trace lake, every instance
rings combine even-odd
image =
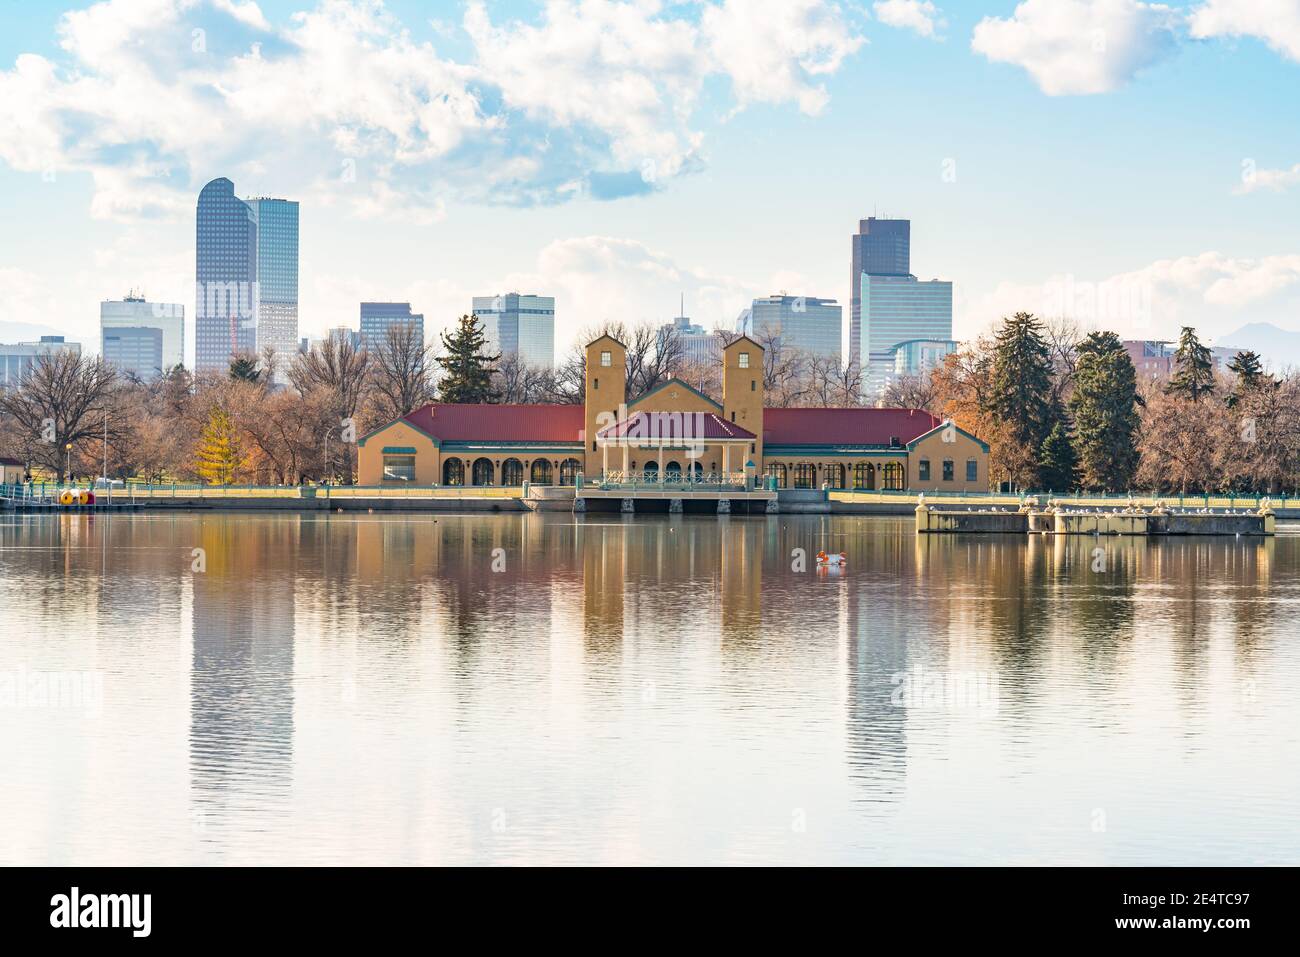
[[[1276,539],[1117,539],[915,535],[910,519],[848,516],[347,515],[138,513],[127,515],[0,515],[0,754],[5,772],[0,864],[1296,864],[1300,852],[1300,528],[1282,526]],[[847,554],[846,568],[818,571],[813,555],[820,550]]]

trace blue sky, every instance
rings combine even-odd
[[[667,320],[684,291],[689,313],[706,326],[728,324],[749,298],[777,291],[847,300],[849,233],[872,212],[912,219],[914,273],[957,283],[957,334],[971,336],[1011,309],[1062,313],[1136,337],[1171,336],[1186,322],[1216,337],[1254,320],[1300,330],[1300,0],[1195,0],[1163,6],[1128,0],[836,3],[823,0],[464,2],[249,2],[245,0],[115,0],[60,9],[38,2],[0,7],[0,114],[11,134],[0,147],[0,195],[15,227],[0,234],[1,321],[35,323],[95,342],[98,301],[140,286],[150,298],[193,305],[193,202],[204,181],[226,174],[241,195],[281,195],[302,202],[301,325],[305,334],[356,321],[359,299],[410,299],[434,329],[469,308],[469,298],[510,289],[556,295],[561,344],[602,318]]]

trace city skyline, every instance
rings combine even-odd
[[[898,216],[926,224],[925,280],[939,276],[954,283],[954,337],[965,340],[1016,307],[1047,314],[1057,302],[1130,338],[1171,338],[1187,323],[1214,339],[1253,321],[1297,328],[1300,262],[1294,239],[1300,132],[1271,118],[1300,69],[1290,22],[1250,22],[1239,4],[1210,0],[1159,8],[1127,2],[1064,4],[1055,23],[1039,3],[840,5],[800,0],[775,32],[748,25],[771,67],[757,73],[725,45],[728,8],[601,5],[595,25],[639,52],[630,65],[611,62],[591,41],[563,48],[564,4],[435,4],[432,24],[416,5],[158,4],[144,17],[112,3],[5,19],[0,61],[5,102],[30,104],[12,125],[23,133],[0,149],[0,186],[30,231],[6,237],[0,287],[11,306],[3,320],[96,342],[95,305],[124,286],[143,287],[152,300],[193,301],[193,196],[212,176],[230,175],[245,194],[297,196],[312,212],[302,243],[301,338],[352,321],[358,301],[404,299],[425,315],[430,339],[484,289],[543,289],[561,302],[555,352],[563,354],[578,330],[610,317],[663,323],[683,290],[700,326],[726,325],[752,299],[784,287],[851,304],[843,273],[843,234],[864,218]],[[643,109],[600,114],[573,92],[642,80],[651,97]],[[455,88],[446,113],[421,115],[400,84],[436,82]],[[122,92],[129,70],[160,97],[149,121],[133,124]],[[80,100],[85,127],[70,135],[69,95],[77,74],[98,81],[100,94]],[[275,112],[305,90],[297,74],[311,74],[323,96],[299,117]],[[268,137],[277,121],[293,127],[295,147],[312,147],[313,161]],[[872,101],[870,124],[857,95],[893,78],[889,101]],[[378,121],[356,109],[363,96],[378,95],[388,110]],[[144,44],[160,53],[145,66],[122,54]],[[541,89],[511,59],[529,52]],[[277,91],[265,109],[248,100],[253,87]],[[774,196],[760,187],[780,171],[787,186]],[[668,106],[679,93],[690,106],[679,119]],[[421,172],[437,161],[448,171],[431,179]],[[388,58],[361,56],[363,40]],[[326,131],[319,147],[303,124]],[[699,56],[676,55],[670,37]],[[1097,29],[1114,40],[1093,50]]]

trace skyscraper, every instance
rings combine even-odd
[[[860,277],[864,273],[887,276],[906,276],[910,274],[910,220],[869,218],[859,222],[859,233],[852,236],[848,353],[851,361],[859,361],[861,345],[860,339],[861,295]]]
[[[952,283],[938,280],[920,282],[913,276],[888,276],[863,273],[860,280],[860,331],[863,396],[869,400],[877,398],[893,377],[896,364],[895,348],[910,340],[952,340]]]
[[[424,315],[411,313],[410,302],[361,302],[360,307],[360,342],[369,349],[376,349],[385,342],[389,328],[396,326],[413,326],[418,333],[421,343],[424,339]]]
[[[669,336],[675,336],[680,345],[680,354],[682,359],[689,363],[701,365],[718,364],[721,360],[721,339],[715,334],[711,333],[701,326],[691,322],[690,318],[684,314],[684,296],[681,310],[682,314],[660,327],[658,335],[660,343]]]
[[[298,297],[299,205],[294,201],[259,197],[247,201],[236,198],[232,181],[220,177],[207,184],[200,193],[196,213],[196,345],[195,368],[196,372],[225,372],[233,355],[254,355],[269,347],[286,357],[297,350]]]
[[[554,337],[555,301],[553,297],[519,294],[514,292],[496,296],[472,297],[473,312],[483,324],[490,352],[499,352],[504,355],[517,354],[527,365],[548,368],[554,365]]]
[[[750,308],[742,313],[740,332],[757,338],[762,343],[764,334],[778,337],[783,348],[801,351],[815,356],[838,359],[841,354],[843,321],[841,307],[835,300],[800,296],[790,296],[783,293],[753,300]]]
[[[247,200],[257,227],[257,288],[256,345],[258,353],[270,347],[286,362],[298,350],[299,204],[295,201],[264,197]]]
[[[226,372],[232,355],[256,353],[257,225],[253,210],[235,195],[233,183],[224,177],[208,183],[199,194],[196,213],[196,263],[195,372]]]
[[[102,301],[100,306],[101,354],[106,362],[143,379],[147,379],[184,363],[184,306],[176,303],[152,303],[135,294],[129,294],[121,301]]]

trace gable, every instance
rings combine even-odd
[[[722,411],[722,406],[686,383],[674,377],[627,405],[629,412],[640,410],[646,411],[691,412],[713,413]]]

